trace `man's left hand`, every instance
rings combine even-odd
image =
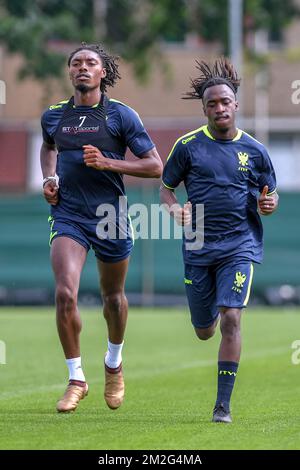
[[[261,215],[269,215],[273,213],[277,208],[278,204],[278,200],[279,198],[277,193],[276,192],[271,195],[268,195],[268,186],[264,186],[263,190],[258,200],[258,205],[259,211]]]
[[[94,168],[98,170],[105,170],[109,169],[108,160],[108,159],[104,157],[100,150],[98,148],[91,145],[84,145],[83,148],[83,156],[84,162],[86,166]]]

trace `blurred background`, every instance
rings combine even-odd
[[[71,96],[72,92],[67,75],[66,57],[82,42],[101,42],[106,50],[121,56],[120,67],[122,78],[108,94],[136,109],[155,143],[164,162],[176,138],[205,124],[201,101],[185,101],[180,98],[190,88],[190,78],[196,77],[195,59],[213,61],[222,54],[230,56],[242,77],[238,125],[267,146],[277,173],[281,209],[272,217],[263,219],[265,230],[265,264],[256,267],[251,304],[291,305],[300,304],[300,151],[300,0],[38,0],[0,0],[0,304],[26,305],[52,304],[54,284],[49,261],[49,232],[47,220],[49,208],[41,193],[42,179],[39,162],[39,151],[41,144],[40,116],[45,108]],[[185,302],[180,240],[136,240],[127,282],[127,291],[130,302],[143,305],[180,305]],[[159,181],[126,178],[129,204],[158,202]],[[94,256],[91,251],[83,273],[80,292],[80,303],[93,305],[99,301],[98,278]],[[184,201],[184,188],[179,188],[180,199]]]

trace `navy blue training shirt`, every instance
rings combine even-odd
[[[124,160],[127,146],[135,156],[140,157],[155,146],[146,131],[137,113],[127,105],[102,95],[100,103],[93,106],[74,106],[73,98],[69,101],[63,101],[45,111],[41,120],[44,142],[57,145],[58,155],[56,172],[59,177],[59,203],[55,206],[51,206],[51,213],[54,217],[59,216],[75,221],[82,222],[87,219],[97,221],[96,211],[98,206],[103,203],[113,204],[118,211],[118,197],[125,195],[125,191],[122,174],[109,171],[101,171],[88,167],[84,163],[82,145],[90,144],[99,148],[104,156],[114,159]]]
[[[196,204],[204,204],[204,246],[199,250],[186,250],[187,241],[183,240],[183,252],[185,264],[208,265],[234,255],[259,263],[262,261],[263,252],[262,225],[257,209],[257,199],[264,186],[268,186],[268,195],[276,191],[276,177],[270,158],[264,146],[242,130],[238,130],[237,136],[232,140],[216,140],[210,133],[206,125],[189,133],[177,140],[171,151],[163,172],[163,184],[170,189],[174,189],[183,181],[187,192],[188,200],[192,203],[193,229],[196,230]]]

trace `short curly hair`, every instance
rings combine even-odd
[[[183,97],[183,99],[202,99],[205,91],[208,88],[215,85],[225,84],[232,89],[232,91],[236,94],[241,81],[234,67],[227,58],[222,57],[216,60],[212,67],[207,63],[203,61],[200,62],[196,60],[196,68],[202,73],[197,79],[191,79],[191,85],[192,91],[186,93]]]
[[[73,56],[78,52],[85,50],[89,50],[98,54],[102,62],[103,66],[106,70],[106,75],[103,79],[102,77],[100,87],[101,92],[106,92],[107,87],[113,87],[118,79],[121,79],[118,69],[119,66],[117,62],[119,59],[119,57],[108,54],[100,45],[96,44],[87,44],[84,42],[82,42],[80,47],[79,47],[70,54],[68,60],[68,66],[70,66]]]

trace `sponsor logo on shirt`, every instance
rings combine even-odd
[[[190,141],[196,138],[196,135],[192,135],[192,136],[182,140],[182,144],[184,144],[184,145],[188,143]]]
[[[86,127],[74,126],[66,126],[62,127],[62,132],[66,134],[70,134],[89,133],[95,133],[99,131],[99,126],[90,126]]]

